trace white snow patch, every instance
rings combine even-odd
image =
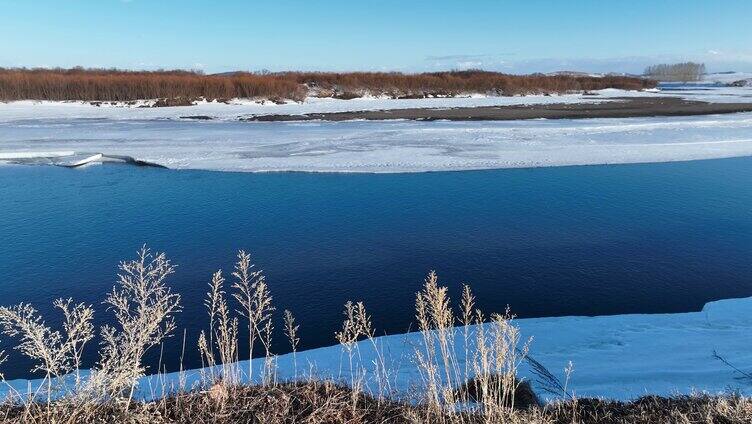
[[[703,82],[714,82],[724,84],[726,84],[741,80],[752,79],[752,73],[748,72],[725,72],[721,73],[713,73],[707,74],[703,76]]]
[[[670,96],[710,102],[752,102],[752,87],[703,86],[696,84],[684,84],[679,87],[670,84],[663,89],[652,89],[640,91],[631,91],[616,89],[605,89],[586,94],[581,93],[554,95],[497,96],[475,94],[462,97],[453,97],[414,99],[394,99],[382,97],[365,97],[348,100],[310,97],[299,103],[291,101],[282,104],[252,99],[234,99],[226,103],[213,101],[198,101],[192,106],[158,107],[147,107],[153,104],[154,100],[140,100],[132,104],[103,102],[98,106],[82,101],[39,101],[31,100],[7,102],[0,102],[0,121],[76,118],[126,120],[162,119],[176,119],[193,116],[205,116],[221,120],[235,120],[243,117],[265,115],[299,115],[313,113],[326,113],[421,108],[444,108],[555,104],[599,103],[617,101],[624,97],[643,97]]]
[[[26,163],[62,163],[73,158],[61,158],[63,151],[70,156],[101,153],[107,156],[121,155],[171,168],[252,172],[283,171],[332,172],[408,172],[676,161],[752,155],[752,113],[682,117],[654,117],[646,118],[464,122],[364,121],[334,122],[270,122],[68,119],[0,122],[0,161]]]

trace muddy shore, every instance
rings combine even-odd
[[[552,104],[449,108],[422,108],[344,112],[330,113],[313,113],[301,115],[259,115],[240,118],[245,121],[302,121],[313,120],[334,121],[357,120],[381,120],[400,119],[429,121],[434,120],[467,121],[490,120],[561,119],[647,117],[654,116],[681,116],[752,112],[752,103],[712,103],[693,101],[672,97],[625,97],[600,103],[580,104]]]

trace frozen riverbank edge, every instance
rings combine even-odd
[[[594,103],[562,103],[527,105],[488,106],[443,108],[416,108],[320,113],[311,113],[300,115],[258,115],[240,119],[244,121],[336,121],[359,120],[393,120],[398,119],[428,121],[442,120],[451,121],[506,121],[540,119],[630,118],[637,117],[684,116],[725,114],[729,113],[752,112],[752,103],[716,103],[693,100],[687,100],[675,97],[625,97]],[[208,120],[213,118],[207,116],[188,116],[182,118]]]
[[[713,356],[715,352],[744,372],[752,372],[752,298],[721,300],[707,303],[700,312],[665,314],[637,314],[612,316],[533,318],[514,320],[524,338],[533,337],[530,355],[559,377],[570,360],[574,363],[574,371],[568,387],[579,397],[601,397],[626,400],[648,394],[667,395],[703,392],[714,394],[734,391],[746,395],[752,394],[752,382]],[[350,381],[347,353],[338,345],[277,356],[278,375],[281,380],[293,379],[297,368],[298,377],[330,378],[344,382]],[[421,385],[421,378],[414,360],[414,350],[422,341],[420,333],[376,337],[376,345],[382,354],[397,396],[406,394]],[[182,381],[188,389],[198,383],[202,375],[201,370],[142,377],[138,387],[138,397],[148,399],[179,387]],[[376,357],[372,342],[359,342],[355,361],[370,370]],[[0,397],[12,390],[24,393],[39,386],[40,380],[12,380],[0,388]],[[535,377],[526,364],[519,373],[536,387]],[[365,382],[372,390],[377,391],[373,373],[367,373]],[[260,372],[264,362],[263,358],[254,360],[252,366]],[[240,370],[248,370],[248,361],[240,362]],[[457,350],[458,357],[464,361],[463,352]],[[457,338],[463,337],[458,328]],[[304,337],[305,328],[300,328]]]
[[[238,120],[336,120],[359,119],[448,119],[455,120],[484,119],[488,120],[515,119],[598,117],[614,117],[705,114],[747,111],[752,107],[752,87],[734,87],[716,86],[709,88],[690,87],[681,89],[633,91],[614,89],[564,94],[534,94],[522,96],[498,96],[478,95],[409,99],[398,99],[379,97],[363,97],[348,100],[310,97],[301,102],[287,101],[278,103],[256,99],[233,99],[225,102],[209,101],[197,101],[191,106],[149,107],[154,101],[95,103],[80,101],[43,101],[31,100],[0,102],[0,121],[73,118],[131,120],[159,119]]]
[[[490,118],[500,114],[553,113],[560,117],[582,118],[595,109],[605,113],[645,113],[641,106],[689,108],[693,114],[704,108],[728,112],[752,108],[752,88],[720,86],[700,89],[630,92],[608,89],[593,95],[584,93],[552,96],[536,95],[516,97],[479,96],[459,98],[401,99],[365,98],[346,100],[312,97],[301,103],[278,104],[239,100],[229,103],[203,103],[193,106],[152,108],[96,106],[82,102],[20,102],[0,103],[0,163],[70,165],[96,163],[127,156],[131,163],[147,163],[169,168],[237,172],[285,172],[395,173],[682,161],[752,156],[752,112],[715,115],[618,117],[578,119],[542,119],[465,121],[392,119],[388,120],[300,121],[299,117],[381,117],[392,114],[464,114],[468,109]],[[282,116],[295,122],[240,122],[249,119],[274,120]],[[189,116],[206,116],[212,119],[185,119]]]
[[[677,117],[617,118],[460,122],[432,121],[260,122],[248,123],[233,121],[127,120],[63,118],[0,122],[0,162],[69,166],[88,164],[128,157],[131,163],[147,163],[169,168],[237,172],[280,172],[397,173],[561,166],[666,162],[752,156],[752,113]]]

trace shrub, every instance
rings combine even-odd
[[[107,101],[124,102],[146,99],[157,99],[156,106],[186,105],[200,99],[224,101],[234,98],[288,99],[300,101],[311,95],[350,99],[368,94],[407,98],[456,95],[474,93],[501,95],[560,93],[615,88],[637,90],[654,87],[655,83],[646,79],[616,76],[597,77],[562,75],[551,76],[536,74],[523,76],[476,70],[412,74],[389,72],[358,72],[340,73],[322,72],[238,73],[211,75],[181,70],[165,71],[128,71],[113,69],[48,69],[0,68],[0,101],[27,100],[47,100],[62,101],[77,100],[97,102]]]

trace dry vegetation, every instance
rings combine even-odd
[[[218,395],[212,390],[183,393],[153,402],[134,402],[128,405],[113,402],[80,404],[72,401],[55,402],[49,409],[43,404],[5,406],[0,412],[0,422],[45,423],[191,423],[302,423],[309,424],[332,423],[392,423],[399,424],[438,423],[477,424],[485,423],[534,424],[624,424],[628,423],[651,424],[688,424],[692,423],[723,424],[747,424],[752,418],[752,403],[747,398],[737,397],[682,396],[669,398],[648,396],[631,402],[616,402],[594,399],[581,399],[575,402],[557,403],[535,408],[521,409],[499,421],[490,419],[476,412],[434,413],[424,406],[381,399],[361,392],[354,394],[350,388],[325,381],[311,381],[295,383],[283,383],[272,386],[234,386]]]
[[[259,75],[247,73],[240,73],[230,76],[209,76],[187,71],[163,71],[147,72],[91,69],[0,69],[0,100],[39,100],[132,101],[143,99],[171,99],[174,104],[200,98],[213,99],[250,98],[263,97],[270,98],[277,97],[300,100],[306,94],[296,82],[278,75]]]
[[[199,99],[225,101],[235,98],[260,98],[278,101],[284,99],[300,101],[308,96],[331,97],[346,99],[360,97],[367,94],[390,96],[396,98],[416,98],[476,93],[500,95],[547,94],[615,88],[637,90],[654,87],[656,83],[645,79],[617,76],[595,77],[562,75],[550,76],[537,74],[521,76],[476,70],[413,74],[373,72],[329,73],[293,72],[269,73],[248,73],[242,72],[219,75],[209,75],[188,71],[131,71],[96,69],[0,69],[0,101],[29,100],[129,102],[146,99],[162,99],[158,106],[185,105]]]
[[[551,75],[534,74],[530,75],[513,75],[477,70],[459,71],[413,74],[391,73],[291,73],[287,74],[298,82],[309,86],[333,91],[335,96],[339,91],[346,97],[350,92],[352,96],[359,96],[367,92],[379,94],[383,93],[394,97],[415,98],[430,96],[448,96],[466,93],[474,93],[502,95],[549,94],[616,88],[632,90],[638,90],[655,87],[654,81],[637,78],[617,76],[593,77],[585,76]]]
[[[187,386],[181,372],[180,385],[161,388],[170,395],[145,401],[136,397],[140,377],[149,371],[143,362],[144,354],[175,333],[174,315],[180,311],[180,297],[171,291],[166,281],[175,268],[163,253],[153,254],[144,246],[134,260],[121,262],[118,282],[104,302],[114,314],[114,326],[100,328],[99,361],[89,374],[82,375],[79,368],[81,353],[95,335],[93,306],[60,299],[54,305],[63,312],[62,332],[49,328],[30,304],[0,308],[0,325],[4,334],[19,341],[15,350],[37,361],[36,370],[44,374],[44,384],[27,392],[12,392],[0,406],[0,422],[47,423],[107,423],[111,422],[154,423],[425,423],[740,423],[752,421],[752,401],[740,396],[645,397],[629,403],[577,398],[567,390],[571,365],[563,382],[527,355],[531,340],[523,340],[509,312],[487,316],[475,307],[475,297],[466,285],[456,312],[451,305],[446,287],[439,286],[436,274],[430,272],[416,298],[415,311],[421,341],[414,346],[413,359],[421,377],[408,396],[395,390],[395,373],[386,362],[364,303],[346,302],[342,329],[334,335],[343,351],[341,368],[350,368],[341,382],[303,374],[289,381],[279,381],[276,357],[270,348],[275,312],[270,291],[262,273],[254,268],[249,254],[239,251],[229,295],[221,269],[212,276],[205,302],[209,325],[197,344],[207,368],[196,385]],[[238,333],[248,330],[251,348],[262,347],[260,375],[253,376],[255,366],[244,369],[238,365]],[[529,382],[517,378],[517,369],[527,360],[540,380],[537,387],[563,400],[542,404]],[[300,329],[290,311],[283,312],[284,332],[295,354]],[[361,359],[362,346],[372,347],[376,357]]]

